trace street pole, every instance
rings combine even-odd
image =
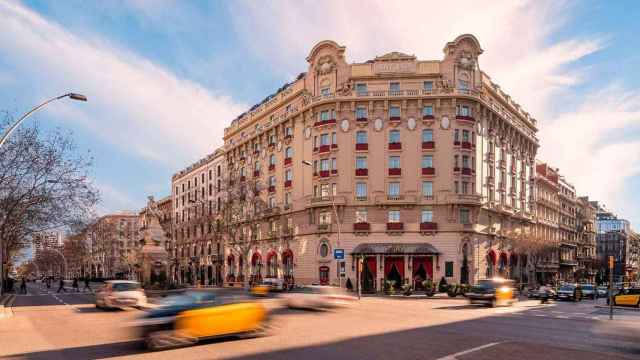
[[[69,93],[49,99],[38,105],[23,115],[12,125],[5,132],[0,139],[0,149],[2,147],[8,138],[15,129],[28,117],[48,104],[54,101],[62,99],[68,97],[71,99],[81,101],[87,101],[86,96],[80,94],[74,93]],[[3,293],[4,281],[4,261],[3,263],[4,250],[1,237],[0,239],[0,295],[4,294]]]
[[[609,307],[609,319],[613,321],[613,274],[614,262],[614,258],[613,256],[609,256]]]

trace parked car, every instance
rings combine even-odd
[[[515,281],[501,278],[493,278],[489,279],[479,280],[477,284],[471,287],[470,291],[466,295],[471,304],[484,304],[492,307],[505,305],[509,306],[517,301],[515,285]]]
[[[565,284],[560,287],[557,292],[557,300],[563,300],[580,301],[583,297],[582,289],[579,285],[573,284]]]
[[[317,310],[345,306],[353,302],[356,298],[346,293],[344,289],[332,286],[311,285],[313,286],[305,286],[293,289],[289,292],[282,295],[288,308],[311,309],[315,309]]]
[[[539,299],[540,297],[539,286],[538,288],[532,289],[529,290],[527,296],[530,299]],[[547,294],[549,298],[553,299],[557,296],[555,290],[548,286],[547,290]]]
[[[608,287],[606,286],[599,286],[598,285],[597,290],[598,297],[604,298],[608,297],[609,291]]]
[[[598,295],[596,287],[592,284],[580,284],[580,287],[582,291],[583,298],[595,299],[599,296]]]
[[[139,283],[135,281],[119,280],[111,280],[104,283],[103,287],[99,288],[95,295],[95,307],[105,309],[114,308],[137,307],[143,306],[148,302],[144,292]]]
[[[151,350],[156,350],[193,344],[202,339],[238,335],[248,335],[253,336],[267,334],[269,327],[269,319],[267,311],[261,303],[253,301],[243,301],[236,298],[217,299],[214,294],[206,292],[187,292],[183,294],[168,297],[158,306],[151,310],[132,324],[137,328],[147,347]]]
[[[619,289],[613,297],[613,306],[629,306],[640,307],[640,288],[627,288],[623,289]],[[607,304],[609,304],[609,299],[607,299]]]

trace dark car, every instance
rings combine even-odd
[[[562,300],[581,301],[583,297],[582,289],[579,285],[571,284],[565,284],[560,287],[557,292],[556,296],[558,300]]]
[[[470,290],[466,295],[471,304],[485,304],[492,307],[504,305],[512,305],[516,300],[516,296],[515,281],[501,278],[493,278],[491,279],[480,280],[476,285],[472,286]]]

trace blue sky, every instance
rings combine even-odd
[[[640,120],[640,53],[637,49],[640,9],[638,2],[552,1],[427,2],[341,1],[316,3],[304,1],[238,1],[228,2],[159,0],[101,1],[0,1],[0,108],[19,114],[42,99],[71,90],[87,94],[89,103],[58,102],[33,118],[41,124],[69,129],[82,149],[91,151],[97,161],[92,175],[103,196],[100,212],[143,207],[147,195],[168,195],[171,174],[215,149],[221,142],[222,129],[231,119],[306,69],[305,57],[315,42],[330,38],[347,47],[347,60],[361,62],[392,50],[412,53],[423,59],[441,59],[444,44],[462,33],[475,33],[485,51],[479,65],[539,121],[541,145],[539,157],[557,167],[576,185],[579,193],[604,202],[610,209],[631,220],[636,230],[640,221]]]

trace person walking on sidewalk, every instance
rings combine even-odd
[[[25,279],[26,278],[22,277],[21,282],[20,288],[20,292],[24,294],[27,294],[27,289]]]
[[[61,276],[59,283],[59,288],[58,288],[57,292],[58,294],[61,290],[62,291],[66,293],[67,291],[65,287],[64,288],[65,283],[64,285],[64,280]]]
[[[77,277],[74,277],[72,285],[72,288],[76,291],[74,292],[79,292],[79,288],[78,279]]]
[[[89,292],[93,293],[92,288],[90,286],[90,282],[89,277],[85,277],[84,280],[84,285],[83,292],[88,289],[89,291]]]

